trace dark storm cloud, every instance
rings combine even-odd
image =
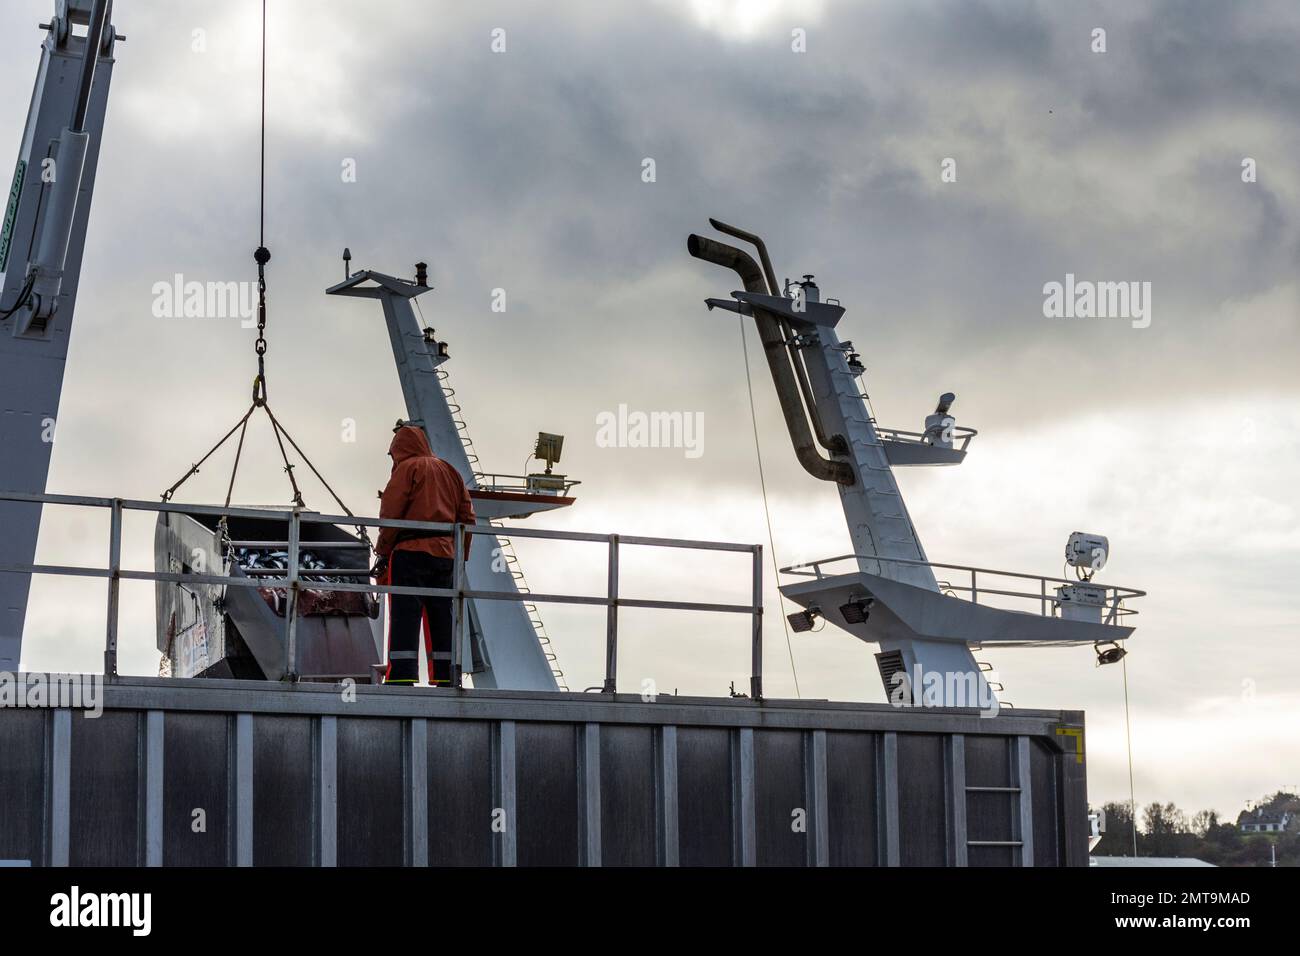
[[[850,308],[844,331],[866,350],[875,388],[910,409],[940,387],[960,386],[991,427],[1013,428],[1049,405],[1021,398],[1052,391],[1061,364],[1100,384],[1094,401],[1127,407],[1155,391],[1170,395],[1208,381],[1290,389],[1287,352],[1296,346],[1295,284],[1300,246],[1296,70],[1300,16],[1290,4],[841,3],[770,15],[741,35],[698,22],[688,1],[615,8],[602,4],[487,4],[446,8],[395,2],[357,12],[346,3],[278,4],[272,9],[268,204],[275,328],[319,341],[357,333],[357,320],[319,299],[347,243],[361,264],[401,271],[416,257],[430,260],[438,292],[424,303],[474,354],[487,347],[536,358],[529,366],[570,414],[612,406],[629,394],[709,408],[712,394],[740,400],[739,381],[715,374],[718,361],[734,362],[734,330],[701,310],[701,297],[729,292],[735,278],[687,258],[683,240],[712,214],[764,232],[783,276],[811,271]],[[87,266],[133,278],[116,328],[146,330],[149,285],[176,272],[244,276],[255,213],[256,4],[172,3],[167,17],[117,17],[132,30],[121,50],[94,219],[131,243],[101,242]],[[1083,278],[1153,282],[1153,327],[1137,332],[1121,321],[1064,324],[1042,318],[1043,285],[1071,272]],[[237,363],[247,336],[217,330],[210,354]],[[672,373],[639,374],[645,358],[671,355]],[[1244,155],[1260,162],[1259,183],[1239,181]],[[574,379],[545,371],[581,356],[582,374]],[[955,158],[959,181],[940,184],[939,161]],[[505,315],[486,311],[494,288],[509,294]],[[790,30],[807,29],[808,53],[791,53]],[[1091,52],[1091,30],[1107,29],[1108,53]],[[490,51],[490,30],[506,29],[507,53]],[[357,183],[340,181],[342,160],[357,161]],[[655,159],[657,183],[640,181],[643,158]],[[206,30],[207,52],[192,51],[193,29]],[[20,87],[26,65],[14,56],[8,69]],[[189,329],[149,333],[180,344]],[[1003,368],[1018,369],[1015,383],[996,381]]]
[[[618,8],[596,3],[456,5],[432,15],[424,3],[276,5],[272,8],[268,211],[274,331],[312,347],[314,369],[347,382],[348,342],[375,324],[320,298],[346,243],[362,264],[401,272],[417,257],[431,261],[437,293],[423,301],[473,373],[506,356],[529,356],[510,383],[480,398],[478,416],[504,414],[521,389],[546,388],[558,415],[583,420],[626,399],[724,411],[743,399],[732,326],[702,311],[701,297],[729,292],[736,279],[686,257],[683,240],[712,214],[765,233],[783,276],[811,271],[850,308],[843,332],[865,350],[874,388],[909,410],[956,386],[987,427],[1013,429],[1048,411],[1062,365],[1095,386],[1092,401],[1125,409],[1147,396],[1218,386],[1289,389],[1296,330],[1300,126],[1293,63],[1300,18],[1292,4],[837,3],[770,14],[741,35],[699,22],[687,1]],[[248,333],[227,328],[158,327],[147,311],[151,283],[178,273],[246,277],[256,209],[256,4],[171,3],[166,18],[117,13],[132,39],[121,47],[87,269],[120,280],[100,303],[123,349],[145,340],[183,350],[199,336],[208,360],[240,367]],[[1155,319],[1146,331],[1112,320],[1067,324],[1042,318],[1043,285],[1072,272],[1084,279],[1152,281]],[[27,62],[6,58],[12,88],[25,86]],[[1260,162],[1259,183],[1240,182],[1242,156]],[[955,158],[959,181],[940,184],[939,161]],[[790,30],[807,29],[808,53],[791,53]],[[1091,30],[1107,29],[1108,53],[1091,53]],[[493,289],[507,290],[508,312],[487,311]],[[506,29],[507,53],[490,51],[490,30]],[[341,182],[342,161],[356,160],[357,183]],[[655,159],[657,182],[641,182],[643,158]],[[207,52],[193,52],[193,30],[206,31]]]

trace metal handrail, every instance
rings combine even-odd
[[[605,595],[540,594],[467,588],[464,555],[465,535],[496,535],[497,526],[321,514],[298,508],[239,508],[127,499],[0,491],[0,501],[109,509],[111,516],[108,567],[0,563],[0,572],[108,578],[109,586],[105,647],[105,676],[116,677],[120,580],[133,580],[264,588],[286,588],[289,593],[285,616],[287,665],[285,679],[297,680],[296,622],[298,593],[303,589],[452,598],[454,602],[453,685],[460,688],[463,672],[461,657],[467,622],[464,601],[477,599],[607,606],[605,692],[615,693],[619,607],[749,614],[752,618],[751,651],[751,697],[762,698],[762,545],[539,529],[510,529],[511,536],[607,544],[608,550],[608,587]],[[133,570],[121,568],[122,514],[127,511],[287,520],[289,524],[287,573],[281,577],[257,577]],[[323,571],[300,567],[300,545],[331,547],[333,542],[302,542],[300,535],[302,523],[451,532],[454,540],[453,587],[441,588],[311,581]],[[753,571],[751,605],[640,599],[620,597],[618,585],[619,548],[625,545],[751,554]]]
[[[530,488],[529,478],[542,477],[560,481],[565,485],[563,491],[555,493],[565,495],[575,486],[582,482],[560,475],[546,475],[539,473],[532,475],[522,475],[486,472],[475,472],[475,478],[478,483],[477,491],[492,492],[527,492]]]
[[[876,425],[877,436],[882,440],[911,442],[909,443],[931,445],[932,443],[925,440],[929,433],[882,427]],[[952,431],[954,442],[953,446],[954,450],[965,451],[972,438],[979,434],[975,429],[962,426],[953,426]]]
[[[882,564],[896,564],[925,567],[967,573],[970,578],[970,584],[941,583],[939,590],[969,592],[971,603],[977,603],[980,594],[1026,599],[1039,602],[1041,616],[1050,616],[1060,605],[1059,599],[1048,595],[1048,584],[1075,585],[1086,584],[1103,589],[1109,595],[1106,599],[1110,612],[1105,619],[1104,624],[1118,624],[1119,618],[1138,614],[1138,611],[1124,606],[1121,602],[1146,596],[1147,592],[1127,587],[1027,573],[901,558],[885,558],[874,555],[845,554],[780,568],[779,573],[822,579],[825,565],[850,560],[876,562],[879,571]],[[978,579],[979,574],[1031,580],[1039,583],[1038,592],[1013,591],[980,586]]]

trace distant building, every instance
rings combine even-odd
[[[1089,865],[1096,867],[1214,867],[1215,865],[1196,858],[1186,857],[1142,857],[1120,856],[1102,856],[1094,855],[1090,858]]]
[[[1286,831],[1293,821],[1295,816],[1289,811],[1272,808],[1265,808],[1261,807],[1252,812],[1243,813],[1238,822],[1240,831],[1244,833],[1276,833]]]

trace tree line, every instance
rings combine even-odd
[[[1276,846],[1276,866],[1300,866],[1300,797],[1293,793],[1279,792],[1260,801],[1256,806],[1269,814],[1289,811],[1293,818],[1285,832],[1249,833],[1241,831],[1241,825],[1255,816],[1255,809],[1242,811],[1235,821],[1223,821],[1215,810],[1203,810],[1189,816],[1173,803],[1152,802],[1143,809],[1136,835],[1137,855],[1145,857],[1192,857],[1220,866],[1271,866]],[[1134,817],[1128,803],[1108,802],[1102,806],[1105,817],[1105,831],[1092,855],[1134,856]]]

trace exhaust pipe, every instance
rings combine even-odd
[[[797,459],[814,478],[849,485],[854,483],[853,472],[847,463],[826,459],[816,449],[780,322],[770,312],[754,307],[753,314]],[[688,251],[693,257],[731,269],[739,276],[747,292],[770,295],[764,273],[750,255],[735,247],[693,234],[688,237]]]
[[[777,279],[768,252],[765,242],[757,235],[727,224],[715,218],[710,218],[709,222],[718,231],[751,244],[755,247],[759,255],[764,277],[767,281],[768,293],[774,296],[779,295]]]
[[[780,327],[800,389],[818,444],[833,454],[848,455],[848,443],[842,435],[827,436],[818,413],[803,355],[791,342],[793,335],[792,330],[784,318],[778,317]],[[749,243],[756,248],[770,295],[778,297],[781,293],[767,248],[763,239],[757,235],[711,217],[709,223],[720,232]]]

